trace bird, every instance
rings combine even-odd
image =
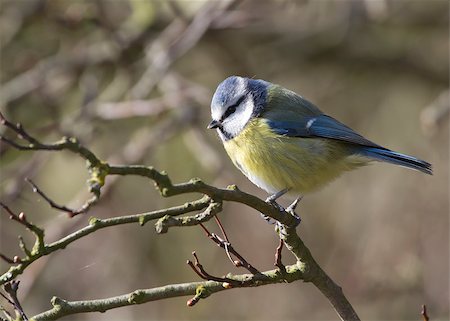
[[[375,161],[385,162],[401,166],[432,175],[432,165],[423,160],[385,148],[371,141],[332,117],[325,114],[315,105],[298,94],[281,86],[264,80],[235,76],[230,76],[219,84],[212,98],[211,105],[211,115],[212,119],[207,128],[216,130],[228,155],[236,167],[255,185],[271,194],[265,201],[277,206],[276,200],[286,193],[299,197],[288,207],[293,210],[303,195],[314,192],[335,179],[345,172],[361,167]]]

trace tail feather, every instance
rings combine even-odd
[[[370,147],[366,147],[361,151],[359,153],[365,156],[374,160],[386,162],[405,167],[420,171],[427,174],[432,175],[432,165],[427,162],[411,156],[392,151],[387,149]]]

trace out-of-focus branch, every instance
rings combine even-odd
[[[224,14],[230,6],[237,2],[236,0],[225,0],[223,1],[210,1],[205,4],[194,17],[191,23],[188,26],[183,19],[177,18],[162,32],[160,37],[149,45],[146,49],[146,64],[148,67],[137,82],[131,89],[131,97],[139,99],[147,96],[173,63],[195,45],[201,38],[213,23],[215,19],[222,18]]]
[[[437,98],[430,104],[423,109],[420,115],[421,125],[422,130],[424,134],[430,137],[436,134],[436,133],[445,121],[449,122],[448,121],[448,116],[450,112],[450,90],[447,89],[439,94]]]
[[[45,1],[41,0],[31,0],[26,3],[26,5],[23,5],[18,8],[16,7],[11,7],[3,11],[2,15],[0,17],[0,28],[2,31],[2,40],[0,45],[3,50],[16,36],[22,29],[25,23],[33,18],[38,15],[45,5]]]
[[[167,112],[186,105],[186,101],[191,101],[197,104],[208,105],[211,94],[208,90],[195,84],[187,84],[177,75],[170,73],[162,79],[161,84],[170,84],[169,88],[164,88],[164,94],[160,97],[144,100],[141,99],[118,102],[106,102],[98,103],[96,109],[96,117],[102,119],[120,119],[132,117],[158,117]]]
[[[422,314],[423,321],[429,321],[430,319],[427,312],[427,308],[425,304],[423,306],[422,304],[421,316]]]
[[[125,32],[120,35],[114,35],[109,39],[102,41],[97,41],[93,42],[89,40],[90,35],[82,39],[69,51],[59,52],[44,59],[39,60],[33,67],[16,76],[2,85],[2,103],[6,105],[24,96],[46,84],[49,80],[47,76],[51,73],[69,73],[87,67],[109,62],[117,62],[128,59],[127,52],[135,47],[140,47],[142,42],[146,42],[149,37],[149,32],[151,24],[135,33],[127,32],[125,38]],[[45,1],[38,1],[44,4]],[[83,47],[83,50],[78,49]]]
[[[35,66],[10,80],[2,86],[2,100],[5,105],[37,89],[43,85],[46,79],[47,74],[51,71],[65,72],[79,68],[82,66],[94,65],[103,62],[114,60],[117,55],[117,50],[112,46],[106,43],[98,43],[88,48],[85,52],[81,53],[79,52],[69,55],[69,57],[62,55],[56,55],[39,61]]]
[[[3,197],[8,200],[14,200],[19,197],[25,188],[26,183],[25,178],[28,177],[33,177],[38,170],[39,170],[46,159],[44,154],[35,154],[22,166],[17,170],[15,171],[14,180],[7,183]],[[7,175],[7,170],[3,168],[4,172],[3,173],[5,177],[9,177],[13,175]]]

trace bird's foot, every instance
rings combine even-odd
[[[299,196],[296,200],[285,209],[283,209],[283,212],[288,214],[292,216],[295,220],[295,224],[293,225],[288,226],[292,228],[294,228],[300,224],[301,220],[300,216],[295,213],[295,210],[302,198],[302,196]],[[280,239],[284,239],[287,235],[288,234],[286,229],[289,227],[277,221],[275,221],[275,229],[276,233],[280,236]],[[281,207],[278,203],[277,205]]]
[[[297,221],[297,225],[300,224],[301,220],[301,218],[300,216],[296,214],[295,210],[301,200],[302,200],[303,196],[299,196],[295,201],[286,208],[286,212],[293,216],[296,220]]]
[[[277,199],[288,191],[288,189],[285,189],[266,198],[265,202],[274,207],[279,211],[282,212],[286,211],[285,210],[281,205],[276,202]],[[277,222],[271,218],[263,214],[260,215],[270,224],[274,224]]]
[[[266,199],[265,202],[274,207],[278,210],[283,212],[284,211],[285,211],[284,207],[279,204],[274,200],[270,199],[270,197]]]
[[[286,209],[286,211],[292,214],[293,213],[295,213],[295,209],[296,209],[300,201],[302,200],[303,196],[300,196],[296,198],[293,203],[290,204]]]
[[[273,206],[278,210],[283,212],[285,209],[275,201],[290,190],[288,189],[290,188],[286,188],[266,198],[265,202]]]
[[[286,188],[268,197],[265,201],[270,204],[276,204],[278,205],[275,201],[279,198],[285,194],[291,189],[288,188]]]
[[[274,207],[279,211],[283,213],[287,213],[293,216],[296,221],[296,225],[300,225],[301,219],[295,212],[296,209],[299,203],[302,199],[302,196],[297,197],[293,203],[289,205],[286,209],[275,201],[284,194],[289,191],[289,189],[285,189],[268,197],[265,201],[267,203]],[[269,223],[272,224],[277,223],[279,222],[274,222],[274,220],[267,216],[263,214],[261,214],[264,219]]]

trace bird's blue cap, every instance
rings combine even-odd
[[[255,107],[253,111],[253,116],[255,117],[259,115],[263,110],[267,100],[267,92],[269,85],[271,84],[263,80],[246,78],[237,76],[230,76],[219,84],[213,97],[211,105],[214,113],[214,108],[222,108],[229,105],[234,101],[238,99],[242,96],[252,95]]]

